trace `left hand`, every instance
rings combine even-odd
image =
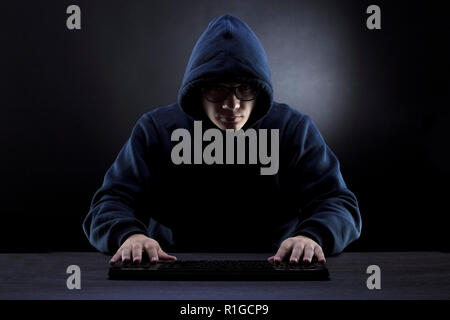
[[[268,258],[268,261],[273,262],[281,262],[283,259],[288,258],[290,263],[298,263],[301,257],[304,263],[310,263],[315,256],[319,263],[325,263],[326,260],[322,249],[318,243],[311,239],[305,236],[296,236],[285,239],[281,244],[280,247],[275,255]]]

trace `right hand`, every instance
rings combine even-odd
[[[177,258],[164,252],[157,241],[142,234],[133,234],[125,241],[115,254],[110,261],[110,264],[113,264],[121,260],[125,262],[133,261],[133,263],[140,263],[142,260],[142,256],[143,252],[148,255],[149,259],[152,263],[156,263],[159,259],[173,261],[177,260]]]

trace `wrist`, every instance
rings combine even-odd
[[[134,233],[129,236],[128,237],[126,240],[130,240],[138,238],[142,238],[143,237],[148,238],[148,236],[142,233]]]

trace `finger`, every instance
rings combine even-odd
[[[158,262],[158,251],[156,247],[152,245],[150,246],[145,246],[145,250],[148,255],[149,258],[152,263],[154,263]]]
[[[133,262],[136,263],[140,263],[142,260],[142,246],[139,244],[134,244],[132,248]]]
[[[176,257],[168,254],[161,249],[159,251],[159,258],[163,260],[167,260],[176,261],[177,259]]]
[[[294,246],[294,247],[291,254],[290,259],[290,263],[296,263],[298,262],[300,258],[303,253],[304,248],[304,244],[303,243],[299,243],[295,245]]]
[[[127,246],[122,249],[122,260],[125,262],[127,262],[131,260],[131,248]]]
[[[281,245],[276,254],[275,255],[274,260],[275,262],[279,262],[283,260],[286,255],[290,252],[292,244],[288,241],[284,241]]]
[[[305,245],[304,251],[303,262],[311,263],[309,262],[311,262],[314,255],[314,247],[311,245],[307,245],[306,247]]]
[[[110,261],[110,264],[114,264],[115,263],[121,258],[122,252],[122,248],[119,248],[119,249],[113,256]]]
[[[273,262],[275,256],[272,256],[266,259],[270,262]]]
[[[319,263],[325,263],[326,261],[325,256],[321,247],[320,246],[316,246],[315,251],[314,249],[315,253],[315,257],[316,256]]]

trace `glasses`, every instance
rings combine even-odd
[[[221,85],[208,85],[202,88],[202,92],[207,100],[211,102],[215,102],[215,103],[224,101],[228,97],[231,92],[241,101],[248,101],[255,100],[258,94],[259,90],[256,86],[251,85],[247,84],[242,84],[234,87],[230,87]]]

